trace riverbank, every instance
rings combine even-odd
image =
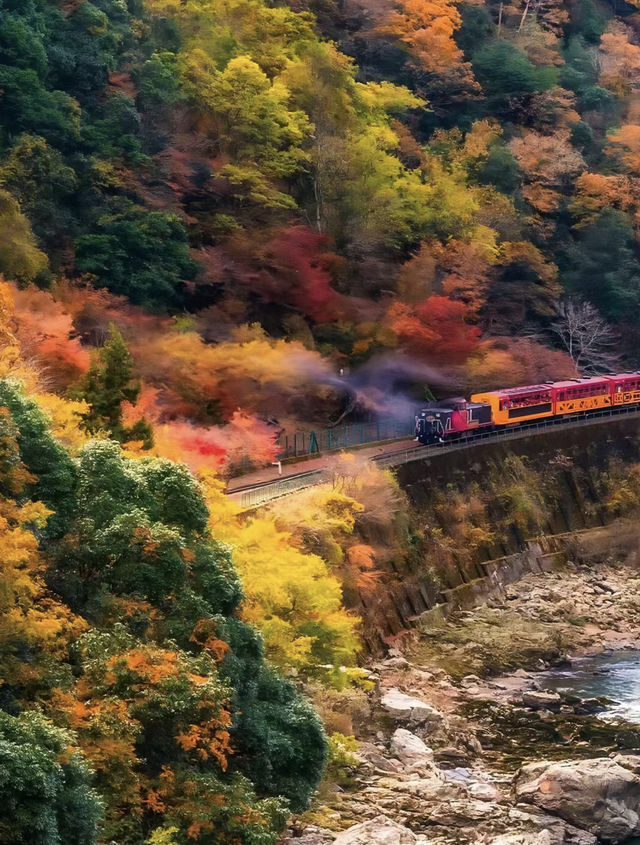
[[[544,792],[523,782],[531,763],[566,761],[580,770],[576,776],[584,785],[587,804],[608,815],[595,791],[599,784],[632,778],[625,791],[640,798],[640,756],[640,727],[623,721],[600,718],[609,705],[605,698],[583,698],[547,689],[550,667],[570,667],[572,660],[609,650],[640,649],[640,572],[631,558],[626,564],[599,563],[588,566],[568,566],[560,572],[529,575],[486,604],[474,610],[455,612],[438,626],[422,633],[402,654],[394,650],[387,659],[369,665],[372,688],[365,709],[354,721],[354,732],[360,746],[336,767],[314,808],[293,823],[290,845],[347,845],[402,842],[441,845],[594,845],[603,831],[587,811],[574,818],[570,809],[545,806]],[[640,818],[636,830],[632,807],[611,842],[640,832]],[[566,778],[567,772],[563,769],[548,776]]]

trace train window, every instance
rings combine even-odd
[[[534,406],[551,401],[551,391],[534,392],[518,395],[511,395],[506,396],[500,400],[500,410],[509,410]]]
[[[596,383],[596,384],[584,385],[568,388],[557,395],[560,400],[581,398],[601,395],[607,393],[608,389],[607,385],[600,383]]]

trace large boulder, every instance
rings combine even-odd
[[[310,826],[304,830],[300,836],[295,835],[287,836],[280,841],[280,845],[331,845],[334,841],[334,835],[331,831]]]
[[[591,833],[604,843],[620,843],[631,837],[640,835],[640,777],[609,758],[597,758],[572,762],[542,762],[529,764],[523,767],[516,778],[515,789],[519,800],[531,803]]]
[[[394,757],[408,765],[428,765],[434,762],[434,752],[417,736],[404,728],[397,728],[391,739],[390,746],[390,750]]]
[[[443,721],[443,716],[436,708],[421,700],[406,694],[395,688],[391,688],[384,693],[381,700],[382,706],[393,719],[415,725],[426,725],[432,727],[438,726]]]
[[[383,816],[378,816],[373,819],[354,826],[339,834],[334,841],[334,845],[413,845],[418,842],[416,835],[409,829]]]
[[[543,710],[541,709],[555,710],[559,709],[562,703],[561,697],[558,693],[541,691],[525,691],[522,695],[522,701],[525,706],[535,710]]]

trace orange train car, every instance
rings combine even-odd
[[[615,406],[629,404],[640,404],[640,373],[636,372],[634,373],[623,373],[609,377],[612,384],[612,404]]]
[[[490,405],[492,410],[492,420],[494,425],[505,425],[548,417],[553,415],[553,394],[551,384],[547,383],[506,389],[472,395],[471,400],[475,403],[486,403]]]
[[[612,403],[612,378],[605,376],[575,379],[552,383],[552,391],[554,407],[554,414],[560,416],[573,413],[578,413],[611,407]]]

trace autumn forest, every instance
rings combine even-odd
[[[304,811],[322,778],[349,745],[350,719],[368,682],[359,666],[373,642],[372,602],[386,566],[418,556],[425,547],[394,477],[347,455],[336,461],[334,481],[247,515],[223,493],[228,477],[275,460],[283,434],[400,414],[397,395],[410,401],[565,377],[609,367],[640,367],[640,10],[633,0],[60,0],[0,0],[0,840],[7,845],[274,845],[292,812]]]

